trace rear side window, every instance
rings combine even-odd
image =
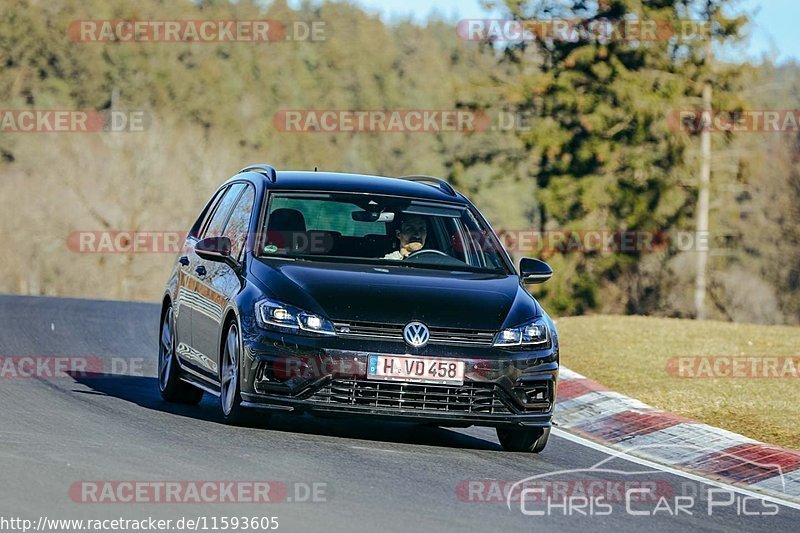
[[[255,194],[254,189],[247,185],[243,194],[242,194],[233,210],[224,232],[223,236],[228,237],[231,241],[232,245],[231,254],[232,258],[240,258],[240,254],[246,242],[251,216],[253,210]]]
[[[218,203],[204,232],[202,238],[221,236],[232,207],[245,186],[244,184],[233,184],[225,193],[223,197]]]
[[[226,189],[219,189],[214,195],[200,214],[190,230],[189,237],[198,238],[203,230],[208,224],[221,197]]]

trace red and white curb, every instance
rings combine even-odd
[[[735,433],[690,420],[650,406],[634,399],[609,390],[579,374],[561,367],[555,421],[556,427],[576,435],[630,455],[693,474],[793,502],[800,502],[800,452],[762,443]]]

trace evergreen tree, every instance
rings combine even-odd
[[[497,82],[504,87],[503,96],[515,114],[536,117],[529,130],[516,132],[521,145],[511,154],[508,150],[484,154],[484,160],[517,161],[538,184],[537,197],[529,199],[540,211],[537,230],[606,231],[654,231],[684,227],[694,208],[694,169],[687,165],[687,149],[693,140],[675,130],[669,118],[674,111],[697,105],[692,99],[699,95],[707,75],[702,36],[681,35],[712,3],[716,35],[720,43],[737,37],[744,19],[725,20],[722,9],[729,0],[693,2],[689,0],[609,0],[601,2],[540,0],[534,1],[508,0],[505,5],[513,18],[530,27],[548,28],[551,36],[505,45],[500,62],[513,67],[509,76]],[[550,259],[557,273],[554,283],[541,290],[560,313],[579,313],[595,307],[613,311],[651,312],[661,299],[657,275],[639,276],[642,269],[658,269],[648,249],[627,253],[558,253]],[[577,30],[558,34],[556,21],[569,21]],[[648,20],[657,24],[655,39],[641,30]],[[622,293],[606,299],[603,289],[611,287]],[[469,153],[458,160],[468,168],[474,161]],[[718,88],[724,95],[735,75]],[[608,308],[607,301],[623,302],[624,307]],[[601,33],[610,26],[616,33]]]

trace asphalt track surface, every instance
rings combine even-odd
[[[5,373],[0,381],[0,517],[83,519],[213,517],[278,517],[279,531],[460,531],[643,531],[798,531],[800,511],[789,507],[769,507],[739,494],[715,495],[715,501],[731,497],[735,504],[707,510],[709,486],[618,458],[603,466],[605,471],[586,472],[610,456],[604,452],[554,435],[541,456],[502,452],[492,429],[478,428],[453,430],[391,422],[325,419],[285,415],[245,427],[229,427],[222,422],[217,399],[208,394],[197,408],[164,403],[157,392],[156,373],[158,307],[152,304],[9,296],[0,296],[0,356],[90,356],[102,358],[107,372],[135,375],[77,375],[25,378]],[[664,508],[655,516],[631,516],[623,501],[611,497],[611,507],[583,513],[556,506],[542,516],[524,515],[518,502],[470,502],[456,491],[467,480],[515,480],[537,475],[582,487],[588,481],[643,480],[674,488],[667,501],[679,495],[695,495],[688,514],[674,515]],[[82,480],[271,480],[287,483],[291,497],[297,483],[325,483],[318,502],[251,504],[82,503],[70,497],[70,487]],[[654,512],[656,503],[632,504],[640,512]],[[525,510],[546,510],[543,503],[530,503]],[[775,513],[771,516],[743,516],[745,512]]]

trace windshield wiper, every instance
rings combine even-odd
[[[330,262],[371,266],[391,266],[400,267],[408,269],[426,269],[449,272],[493,274],[497,275],[504,274],[508,274],[505,270],[471,266],[467,264],[457,267],[453,265],[438,264],[392,260],[381,258],[360,258],[341,256],[332,256],[301,254],[296,255],[276,256],[260,256],[269,259],[279,259],[297,261]]]

